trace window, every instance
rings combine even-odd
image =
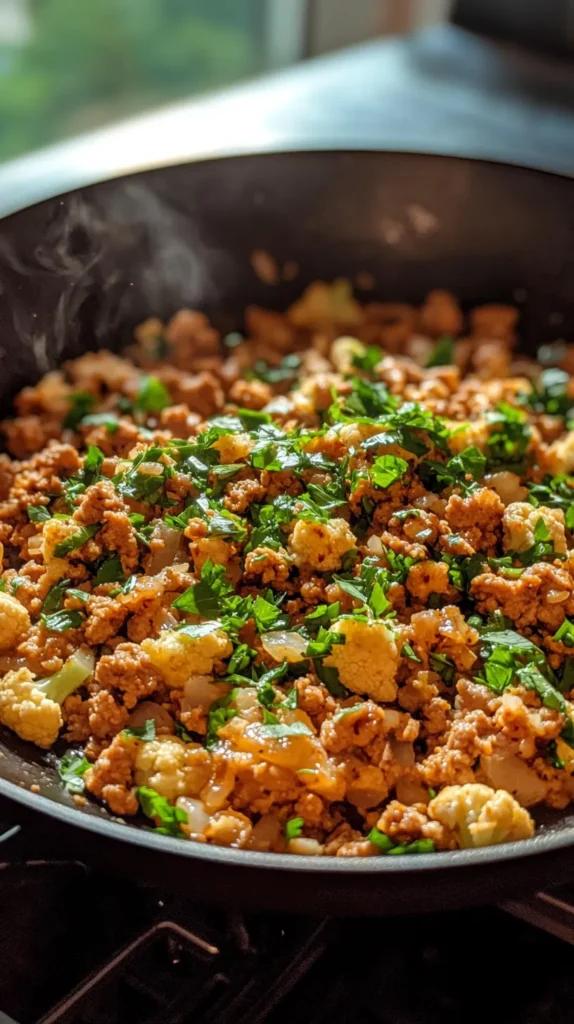
[[[0,161],[172,101],[186,98],[310,56],[380,35],[399,32],[443,18],[451,0],[0,0]]]
[[[264,29],[265,0],[0,0],[0,159],[5,159],[162,103],[218,87],[265,69]]]

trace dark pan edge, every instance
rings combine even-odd
[[[453,150],[446,152],[443,144],[440,148],[406,148],[402,145],[395,146],[388,140],[380,148],[369,142],[346,140],[344,146],[333,146],[331,142],[306,144],[296,139],[292,144],[257,148],[238,148],[216,155],[193,155],[184,160],[178,159],[146,162],[127,169],[123,167],[102,177],[79,179],[63,191],[44,189],[40,183],[34,199],[23,205],[0,210],[0,222],[26,209],[30,209],[42,203],[103,184],[171,168],[211,164],[257,157],[288,156],[294,154],[312,154],[347,155],[366,154],[442,158],[453,161],[516,168],[559,178],[572,179],[574,174],[563,169],[558,170],[542,161],[538,163],[528,163],[522,160],[512,160],[507,156],[487,156],[483,153],[462,152]]]
[[[120,822],[81,814],[78,810],[58,804],[40,794],[32,793],[0,778],[0,795],[8,797],[34,812],[39,812],[61,822],[97,834],[102,837],[181,857],[234,867],[246,867],[340,875],[356,874],[394,876],[436,869],[467,868],[472,864],[484,866],[560,851],[574,846],[574,823],[557,831],[542,831],[532,839],[469,850],[448,851],[400,858],[372,857],[351,859],[332,857],[318,857],[236,850],[198,843],[186,842],[155,834],[150,830],[127,825]]]
[[[574,174],[542,164],[533,164],[501,157],[458,152],[446,152],[442,149],[394,147],[387,142],[381,149],[359,141],[355,146],[349,140],[344,146],[338,147],[327,143],[323,146],[319,144],[306,146],[296,142],[291,145],[260,149],[238,149],[221,155],[193,156],[186,160],[160,161],[141,164],[128,170],[123,168],[116,173],[79,182],[63,191],[42,190],[34,200],[23,205],[3,211],[0,205],[0,225],[27,210],[31,210],[44,203],[58,200],[75,193],[93,189],[105,184],[157,173],[163,170],[181,168],[188,166],[206,166],[230,162],[240,162],[247,159],[263,159],[283,156],[326,155],[339,157],[352,156],[379,156],[442,159],[452,162],[474,164],[495,167],[506,167],[548,177],[570,180],[574,180]]]

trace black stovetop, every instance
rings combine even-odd
[[[25,830],[5,830],[0,847],[0,1022],[87,1024],[250,1024],[296,1021],[305,1024],[465,1024],[503,1021],[507,1024],[572,1024],[574,999],[573,954],[574,930],[562,932],[569,941],[562,941],[496,907],[402,918],[337,921],[261,914],[252,916],[200,908],[163,889],[121,879],[77,862],[44,859],[36,835],[28,842]],[[14,807],[0,801],[0,819],[14,821]]]

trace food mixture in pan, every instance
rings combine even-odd
[[[0,455],[0,536],[3,559],[0,598],[0,722],[57,758],[61,779],[78,801],[102,800],[116,817],[139,817],[166,835],[249,850],[344,856],[400,855],[487,845],[531,837],[533,805],[564,808],[574,796],[574,482],[574,380],[574,348],[562,345],[541,351],[538,364],[517,354],[517,310],[488,304],[463,315],[453,295],[433,291],[422,306],[356,302],[348,282],[314,283],[285,314],[248,307],[244,333],[221,337],[202,314],[182,309],[165,325],[153,318],[140,326],[125,359],[106,351],[87,353],[19,393],[15,418],[2,424],[9,455]]]

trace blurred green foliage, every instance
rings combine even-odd
[[[219,86],[262,69],[262,31],[264,0],[27,0],[30,37],[23,45],[8,45],[0,39],[0,159],[4,159],[161,103]]]

